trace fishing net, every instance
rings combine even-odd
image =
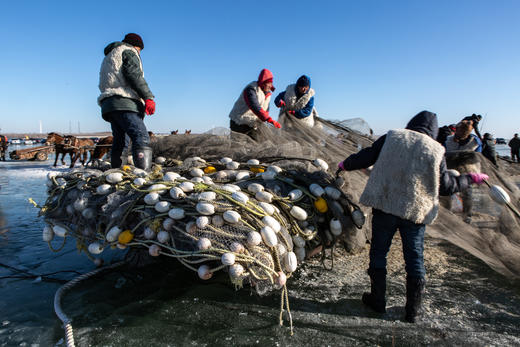
[[[461,173],[472,172],[482,172],[489,175],[489,185],[472,186],[469,193],[463,193],[451,198],[455,202],[462,200],[458,209],[452,204],[444,204],[445,208],[441,208],[435,224],[429,228],[429,233],[433,236],[445,239],[462,248],[484,261],[496,271],[510,277],[520,277],[520,220],[519,207],[520,189],[518,188],[519,172],[515,164],[511,164],[501,159],[499,169],[480,153],[472,152],[454,152],[446,154],[448,168],[457,170]],[[500,201],[495,201],[490,193],[494,185],[501,187],[509,195],[510,202]]]
[[[197,135],[174,135],[158,138],[152,142],[156,165],[150,173],[128,166],[115,170],[82,169],[49,178],[49,198],[40,210],[49,226],[44,231],[44,239],[52,247],[59,248],[59,241],[52,241],[54,236],[75,238],[79,249],[93,259],[107,247],[129,248],[127,259],[138,267],[159,256],[174,258],[204,279],[209,279],[215,271],[226,271],[232,283],[240,287],[247,283],[260,294],[281,288],[283,301],[288,305],[286,282],[306,258],[340,245],[350,252],[360,251],[370,239],[370,209],[356,204],[367,182],[369,171],[363,170],[334,175],[338,162],[372,144],[369,127],[363,121],[350,122],[357,130],[347,127],[345,122],[317,119],[315,127],[309,128],[292,118],[281,117],[282,131],[262,124],[257,130],[257,141],[244,134],[219,135],[220,131]],[[473,187],[471,192],[451,197],[444,204],[435,223],[427,228],[430,235],[448,240],[486,262],[493,269],[505,275],[520,277],[520,232],[518,210],[519,190],[510,176],[511,163],[496,167],[480,154],[458,154],[448,155],[448,166],[461,172],[480,171],[488,174],[490,184],[500,185],[510,198],[509,204],[500,204],[489,197],[490,187]],[[459,208],[461,199],[465,200],[466,210]]]

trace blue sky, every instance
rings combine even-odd
[[[146,118],[147,127],[155,132],[190,129],[198,133],[214,126],[229,126],[228,113],[244,86],[255,79],[262,68],[269,68],[275,75],[276,94],[303,74],[311,76],[316,93],[315,104],[320,116],[331,119],[364,118],[379,135],[392,128],[404,127],[408,119],[419,111],[426,109],[438,113],[440,125],[453,123],[474,112],[484,115],[483,130],[505,138],[520,130],[520,98],[519,93],[520,61],[520,1],[380,1],[360,0],[356,1],[298,1],[290,2],[198,1],[36,1],[1,2],[0,25],[2,36],[2,68],[0,128],[2,132],[37,132],[42,119],[44,132],[77,130],[80,123],[81,132],[110,131],[110,125],[102,120],[97,104],[99,67],[103,58],[103,49],[109,42],[121,40],[127,32],[136,32],[143,37],[145,48],[142,53],[145,76],[157,101],[157,114]],[[277,118],[278,110],[271,104],[271,115]]]

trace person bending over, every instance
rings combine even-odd
[[[425,284],[425,272],[423,256],[425,227],[436,219],[439,207],[438,195],[450,195],[473,183],[481,184],[488,177],[484,174],[470,174],[454,177],[447,172],[444,156],[444,148],[436,140],[438,132],[437,115],[427,111],[422,111],[411,119],[405,129],[392,130],[374,142],[371,147],[365,148],[338,164],[340,170],[352,171],[374,166],[360,200],[362,204],[373,207],[372,234],[368,274],[371,280],[371,292],[363,294],[362,302],[377,312],[386,313],[386,276],[387,255],[395,232],[399,229],[403,245],[403,253],[407,271],[405,318],[407,322],[415,322],[420,306]]]
[[[232,131],[242,133],[247,135],[257,142],[258,138],[258,128],[261,123],[266,122],[273,124],[277,128],[281,128],[280,124],[272,119],[269,114],[269,105],[272,93],[275,89],[273,86],[273,74],[267,69],[263,69],[260,73],[257,81],[250,82],[243,90],[234,105],[229,115],[230,121],[230,128]]]

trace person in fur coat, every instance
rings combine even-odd
[[[315,123],[315,117],[317,116],[317,112],[314,106],[314,99],[315,91],[311,87],[311,78],[303,74],[297,81],[296,84],[292,84],[287,87],[285,91],[280,93],[275,99],[275,105],[280,108],[279,121],[287,116],[292,117],[298,121],[298,123],[302,124],[308,127],[313,127]]]
[[[362,302],[377,312],[386,313],[386,258],[395,232],[399,229],[403,245],[403,253],[407,271],[405,321],[415,323],[420,306],[425,284],[425,272],[423,256],[425,226],[435,220],[439,207],[439,195],[449,195],[461,190],[473,183],[482,184],[488,175],[471,173],[454,177],[447,172],[444,156],[444,147],[435,140],[438,134],[437,115],[431,112],[423,111],[412,118],[404,129],[392,130],[374,142],[371,147],[365,148],[338,164],[339,170],[349,171],[367,168],[373,165],[370,177],[360,199],[361,204],[373,207],[372,228],[372,237],[370,249],[370,259],[368,273],[371,280],[371,292],[363,294]]]

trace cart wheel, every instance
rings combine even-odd
[[[39,151],[36,155],[36,157],[35,155],[36,160],[40,161],[44,161],[48,159],[48,155],[47,153],[43,151]]]

